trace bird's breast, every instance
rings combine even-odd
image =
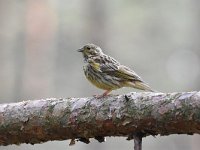
[[[117,89],[121,87],[120,82],[111,76],[108,75],[102,72],[100,72],[94,68],[94,67],[90,65],[86,65],[84,68],[84,72],[86,77],[92,84],[101,89],[108,90],[113,89],[111,90],[116,89]]]

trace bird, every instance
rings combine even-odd
[[[146,91],[153,92],[155,91],[148,85],[148,84],[144,82],[142,78],[139,76],[132,70],[128,67],[124,65],[122,65],[116,60],[112,57],[103,53],[102,49],[98,46],[94,44],[87,44],[80,48],[76,51],[83,53],[84,62],[86,63],[83,67],[84,73],[86,77],[92,84],[101,89],[105,90],[105,91],[102,95],[96,96],[99,98],[109,95],[109,93],[113,90],[115,90],[124,87],[129,87]]]

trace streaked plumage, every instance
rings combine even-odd
[[[131,87],[142,90],[149,91],[153,91],[134,71],[127,67],[121,64],[113,58],[107,55],[102,52],[101,48],[93,44],[86,44],[86,45],[77,51],[82,52],[86,64],[84,67],[84,72],[86,77],[92,84],[101,89],[106,90],[106,91],[102,96],[106,95],[113,90],[124,87]]]

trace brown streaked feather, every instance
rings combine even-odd
[[[134,88],[147,91],[154,92],[156,91],[152,89],[151,90],[150,86],[143,82],[139,81],[134,81],[136,82],[127,82],[127,85]]]
[[[123,79],[121,80],[126,80],[139,81],[143,82],[143,81],[134,71],[127,67],[122,65],[117,61],[113,58],[109,56],[105,55],[103,55],[104,59],[102,57],[101,60],[106,60],[103,62],[99,62],[101,61],[97,59],[97,58],[93,60],[96,62],[100,63],[100,67],[99,65],[101,72],[107,73],[106,74],[121,78]]]
[[[123,65],[119,66],[119,67],[118,71],[122,74],[120,75],[123,76],[128,80],[139,81],[143,82],[143,81],[134,71],[129,68],[125,66],[121,66]]]
[[[84,55],[87,65],[85,67],[84,71],[87,78],[91,83],[99,88],[109,91],[117,89],[123,87],[131,87],[136,88],[141,90],[152,91],[153,91],[149,86],[149,85],[144,82],[134,71],[129,68],[125,66],[120,64],[118,61],[111,57],[105,54],[100,50],[100,52],[96,51],[98,47],[94,47],[94,46],[90,44],[85,46],[84,47]],[[91,47],[88,50],[87,47]]]

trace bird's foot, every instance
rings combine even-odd
[[[93,95],[94,98],[99,99],[104,97],[108,95],[102,95],[104,94],[100,95]]]
[[[99,99],[105,97],[110,95],[108,94],[112,91],[110,90],[105,91],[102,95],[92,95],[96,98]]]

